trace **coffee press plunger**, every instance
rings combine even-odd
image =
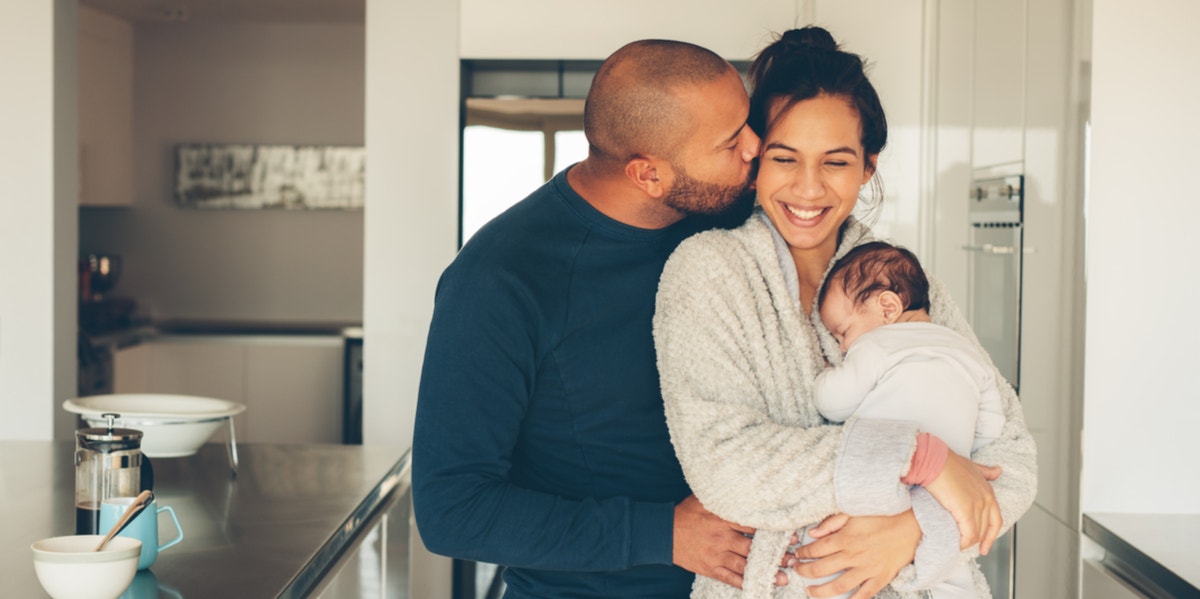
[[[152,475],[147,478],[147,483],[143,485],[143,471],[149,472],[149,462],[140,450],[143,433],[138,430],[112,427],[114,420],[120,414],[106,413],[101,416],[107,420],[107,427],[84,428],[76,431],[75,473],[76,519],[76,534],[100,534],[99,525],[100,504],[103,500],[115,497],[133,497],[151,485]]]

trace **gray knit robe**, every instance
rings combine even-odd
[[[721,517],[757,529],[742,591],[710,578],[696,577],[693,598],[806,597],[801,580],[789,569],[789,585],[773,589],[774,576],[792,533],[837,512],[853,515],[889,515],[912,508],[925,534],[913,565],[906,567],[878,597],[918,598],[958,560],[972,560],[978,548],[958,552],[958,533],[952,518],[922,488],[910,489],[899,482],[915,449],[915,423],[853,418],[842,427],[823,421],[813,402],[812,383],[827,364],[840,364],[842,357],[835,340],[821,322],[816,306],[810,315],[801,314],[794,263],[781,237],[760,212],[735,231],[707,231],[684,241],[669,259],[660,282],[653,328],[669,432],[690,487],[704,506]],[[1030,507],[1036,493],[1036,450],[1014,391],[997,372],[1006,423],[1000,438],[971,455],[976,462],[1001,466],[1004,474],[993,483],[1006,530]],[[940,284],[931,280],[932,321],[952,328],[978,344],[972,331]],[[854,246],[875,239],[868,229],[850,218],[843,227],[840,245],[830,265]],[[991,596],[977,565],[973,565],[980,597]]]

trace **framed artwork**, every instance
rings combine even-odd
[[[360,146],[190,144],[189,144],[183,144],[176,147],[175,195],[177,203],[183,207],[205,209],[283,209],[288,210],[361,209],[364,201],[365,149]]]

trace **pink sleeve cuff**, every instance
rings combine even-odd
[[[904,484],[926,486],[938,477],[942,471],[948,458],[949,449],[946,443],[939,438],[929,433],[918,433],[917,438],[917,444],[908,473],[901,480]]]

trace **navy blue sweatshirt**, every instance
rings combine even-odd
[[[423,542],[434,553],[509,566],[505,576],[509,598],[542,597],[688,597],[693,575],[671,564],[673,506],[690,494],[670,442],[659,388],[651,326],[657,285],[665,261],[681,240],[696,230],[687,220],[662,230],[635,229],[604,216],[570,188],[564,172],[481,229],[462,250],[440,279],[420,383],[413,447],[413,495],[416,520]]]

